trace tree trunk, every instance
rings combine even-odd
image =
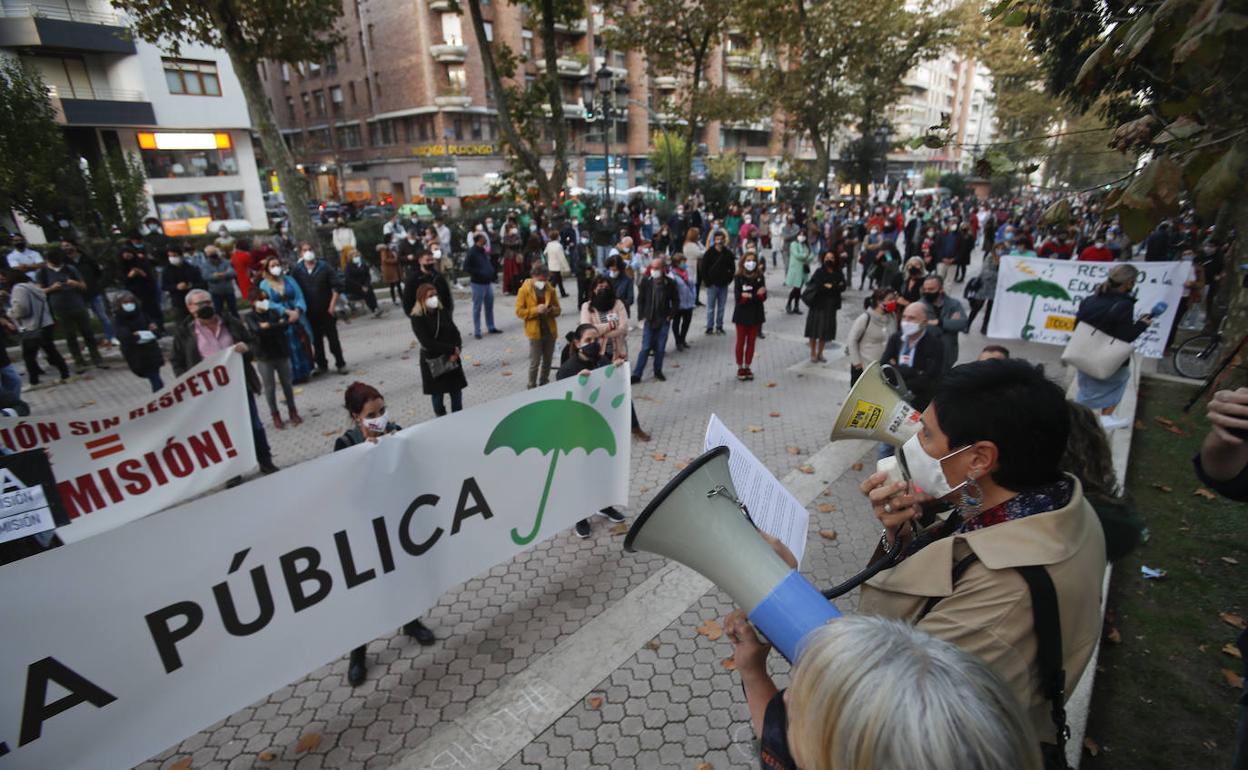
[[[496,98],[499,127],[506,143],[511,149],[522,166],[533,178],[545,195],[551,183],[542,166],[540,155],[521,138],[512,121],[509,109],[509,100],[499,76],[489,41],[486,36],[479,0],[468,0],[468,6],[486,80]],[[562,117],[562,106],[560,102],[558,114]],[[548,58],[548,76],[552,74],[549,70],[550,63]],[[557,71],[554,75],[557,79]]]
[[[821,184],[826,181],[830,168],[830,153],[816,122],[807,120],[807,132],[815,150],[815,160],[810,173],[811,189],[807,192],[805,204],[808,211],[813,210]]]
[[[291,234],[297,243],[307,242],[319,250],[318,234],[312,222],[308,206],[309,195],[306,178],[296,169],[294,158],[279,131],[259,76],[256,59],[244,49],[244,45],[226,34],[233,26],[222,19],[218,19],[223,47],[239,80],[254,128],[258,134],[267,159],[277,173],[289,218]]]
[[[556,47],[555,28],[555,7],[554,0],[541,0],[542,16],[541,36],[547,68],[545,78],[551,112],[551,117],[554,136],[554,165],[550,176],[542,190],[545,205],[558,206],[561,192],[566,184],[567,176],[567,161],[566,157],[567,135],[566,119],[563,113],[562,91],[557,64],[558,52]]]
[[[1248,261],[1248,239],[1241,234],[1248,233],[1248,198],[1241,197],[1234,205],[1232,217],[1236,232],[1240,234],[1235,241],[1221,280],[1218,305],[1225,308],[1225,319],[1221,355],[1228,354],[1248,332],[1248,289],[1244,272],[1236,268]],[[1224,377],[1220,387],[1238,387],[1248,383],[1229,381]],[[1242,367],[1248,355],[1242,351],[1237,361],[1231,363]],[[1227,230],[1219,227],[1217,232],[1224,234]],[[1227,373],[1235,370],[1228,366]]]
[[[689,190],[693,158],[699,126],[697,118],[698,114],[698,99],[697,95],[700,91],[704,74],[705,59],[707,47],[707,37],[699,50],[692,51],[693,57],[692,80],[687,114],[686,139],[683,155],[682,168],[688,170],[681,179],[676,180],[679,193],[676,197],[677,202],[683,201]]]

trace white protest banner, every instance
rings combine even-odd
[[[281,687],[350,649],[387,633],[431,608],[443,593],[608,505],[627,505],[630,449],[629,369],[609,367],[439,418],[351,448],[321,457],[67,546],[0,567],[0,650],[0,768],[76,769],[129,767]]]
[[[1105,281],[1113,262],[1089,262],[1006,256],[1002,258],[988,333],[989,337],[1018,339],[1066,346],[1075,327],[1075,319],[1080,303]],[[1190,272],[1190,264],[1185,262],[1132,262],[1140,272],[1135,292],[1137,317],[1149,312],[1159,302],[1166,302],[1167,308],[1135,342],[1135,349],[1144,357],[1161,358],[1171,326],[1176,322],[1177,306]]]
[[[59,493],[70,521],[56,530],[63,542],[74,542],[158,511],[212,489],[257,466],[247,401],[243,356],[227,350],[202,362],[146,401],[124,408],[75,412],[59,416],[0,417],[0,442],[14,452],[44,447],[49,454]]]

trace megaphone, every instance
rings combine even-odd
[[[729,470],[729,448],[721,446],[702,454],[668,482],[636,519],[624,540],[624,550],[653,552],[691,567],[723,589],[785,658],[795,663],[800,642],[807,633],[842,614],[810,583],[780,558],[759,534],[736,493]]]
[[[849,393],[836,419],[830,436],[830,440],[861,439],[878,441],[900,447],[917,432],[920,426],[920,413],[907,403],[904,396],[907,389],[899,372],[891,365],[873,362],[866,367]]]

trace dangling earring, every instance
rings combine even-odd
[[[961,505],[959,506],[963,521],[971,520],[982,513],[983,491],[973,475],[968,475],[961,494]]]

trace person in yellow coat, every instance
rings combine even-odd
[[[549,383],[555,343],[558,333],[555,319],[561,312],[558,294],[550,284],[548,268],[538,263],[531,268],[531,277],[525,280],[517,293],[516,306],[516,315],[524,321],[525,333],[530,345],[529,356],[528,389]]]

